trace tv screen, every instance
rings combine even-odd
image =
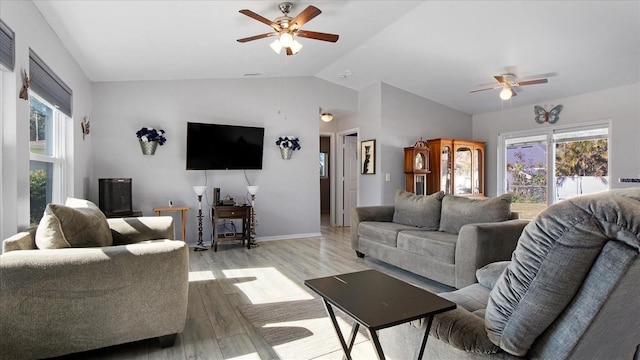
[[[222,170],[245,169],[262,169],[263,144],[264,136],[264,128],[228,125],[197,123],[187,122],[186,170]]]

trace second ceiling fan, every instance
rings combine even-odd
[[[291,2],[284,2],[278,5],[283,15],[277,18],[272,21],[247,9],[240,10],[239,12],[265,24],[272,27],[275,31],[236,40],[241,43],[273,36],[279,37],[270,46],[275,52],[280,53],[281,49],[285,47],[287,55],[293,55],[299,52],[302,46],[295,38],[300,37],[331,42],[337,42],[339,35],[303,30],[300,28],[306,23],[320,14],[321,10],[314,6],[309,6],[293,19],[288,15],[293,5]]]
[[[510,73],[499,75],[493,77],[499,82],[496,86],[474,90],[471,91],[471,93],[488,90],[502,88],[500,95],[501,99],[506,100],[510,99],[512,97],[517,95],[517,94],[514,88],[517,87],[538,84],[547,83],[548,79],[544,78],[524,81],[518,81],[515,75]]]

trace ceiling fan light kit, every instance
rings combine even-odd
[[[302,49],[303,45],[297,41],[296,37],[301,37],[330,42],[336,42],[340,35],[301,30],[301,27],[307,22],[319,15],[322,12],[317,8],[310,5],[297,16],[293,18],[288,15],[293,5],[291,2],[282,2],[279,7],[283,15],[272,21],[247,9],[240,10],[239,12],[265,24],[273,28],[276,32],[266,33],[236,40],[242,43],[272,36],[277,36],[276,40],[269,45],[278,55],[284,47],[287,55],[292,55],[296,54]]]

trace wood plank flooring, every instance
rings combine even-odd
[[[367,257],[363,259],[357,258],[350,245],[350,227],[330,227],[323,218],[320,237],[280,240],[259,243],[259,247],[249,250],[231,242],[220,244],[217,251],[190,252],[190,276],[188,318],[184,332],[179,334],[173,347],[162,349],[157,345],[157,339],[150,339],[62,357],[57,359],[146,359],[151,360],[162,359],[183,360],[190,359],[279,359],[278,355],[259,333],[255,331],[239,312],[238,305],[279,301],[308,300],[317,296],[303,284],[306,279],[369,269],[377,269],[408,282],[437,292],[451,290],[451,288]],[[375,355],[368,341],[354,348],[354,358],[369,358]],[[324,355],[320,359],[340,359],[342,355],[340,351]],[[300,359],[308,359],[304,354],[300,354]]]

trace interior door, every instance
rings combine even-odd
[[[349,215],[352,209],[357,206],[357,179],[359,167],[359,164],[357,160],[357,136],[344,136],[343,157],[344,170],[343,187],[343,205],[342,222],[343,226],[350,226],[350,222]]]

